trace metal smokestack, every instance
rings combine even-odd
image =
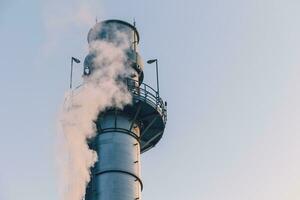
[[[89,44],[100,40],[117,43],[120,35],[131,44],[129,48],[125,49],[127,58],[125,63],[131,70],[128,77],[122,78],[132,96],[132,105],[126,105],[123,109],[119,109],[112,107],[100,113],[96,121],[97,129],[97,135],[89,141],[90,148],[97,152],[99,160],[92,169],[91,180],[86,189],[86,200],[134,200],[141,199],[141,192],[143,188],[140,171],[141,166],[140,159],[140,154],[145,152],[153,147],[158,143],[162,136],[165,128],[167,114],[164,102],[160,97],[157,91],[151,87],[143,83],[144,74],[142,60],[138,52],[139,34],[136,28],[130,24],[126,22],[118,20],[108,20],[96,24],[89,32],[88,37]],[[84,75],[89,76],[93,71],[93,58],[96,56],[91,52],[86,58],[84,64]]]

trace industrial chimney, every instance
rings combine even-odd
[[[97,135],[89,142],[90,148],[97,152],[99,160],[91,170],[91,180],[86,189],[86,193],[85,200],[136,200],[141,199],[141,192],[143,188],[140,171],[141,165],[140,158],[140,154],[154,147],[162,137],[165,127],[167,116],[165,103],[160,97],[158,91],[143,83],[144,74],[143,71],[143,62],[138,52],[139,34],[135,26],[123,21],[117,20],[107,20],[96,24],[88,33],[88,43],[99,41],[118,43],[118,35],[122,34],[131,45],[126,51],[126,64],[130,70],[130,75],[122,80],[126,85],[132,96],[132,104],[126,106],[122,109],[112,107],[100,113],[96,121],[97,131]],[[89,76],[93,71],[93,59],[94,55],[91,51],[87,56],[84,63],[84,75]]]

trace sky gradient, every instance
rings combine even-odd
[[[155,58],[159,59],[161,96],[168,101],[168,121],[164,137],[155,148],[142,155],[142,178],[144,182],[144,190],[142,194],[144,200],[182,199],[209,200],[300,200],[300,194],[300,63],[300,2],[295,0],[255,0],[251,1],[231,0],[175,0],[153,0],[149,1],[133,0],[121,1],[111,0],[93,1],[65,0],[26,1],[22,0],[8,1],[0,1],[0,59],[2,74],[0,81],[1,89],[0,108],[1,132],[0,149],[0,199],[7,200],[58,200],[58,182],[56,158],[56,131],[58,110],[63,100],[64,93],[68,88],[70,61],[71,55],[83,60],[87,53],[87,44],[86,37],[90,27],[95,23],[95,19],[119,19],[132,22],[135,17],[141,38],[140,53],[145,60]],[[155,86],[155,65],[145,65],[145,83]],[[82,66],[75,66],[75,84],[79,84]]]

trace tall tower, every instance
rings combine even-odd
[[[122,110],[115,108],[111,108],[99,114],[98,118],[96,122],[97,128],[97,136],[90,141],[90,145],[98,154],[99,160],[92,170],[92,178],[86,190],[86,200],[136,200],[141,199],[141,192],[143,188],[143,184],[140,171],[141,165],[140,158],[140,154],[154,147],[162,137],[165,127],[167,114],[166,113],[166,107],[164,102],[160,97],[158,92],[150,86],[143,83],[144,74],[142,60],[138,52],[139,34],[135,26],[123,21],[117,20],[107,20],[96,24],[89,32],[88,37],[88,43],[99,40],[108,41],[113,41],[117,39],[116,34],[123,33],[132,45],[126,49],[127,60],[126,65],[132,68],[134,72],[125,81],[133,99],[131,105],[126,105]],[[89,54],[85,60],[84,66],[88,74],[92,69],[90,60],[92,55]]]

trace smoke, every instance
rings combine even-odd
[[[132,71],[126,65],[126,55],[125,50],[129,48],[130,44],[128,40],[124,34],[118,32],[116,42],[100,41],[92,42],[89,47],[90,53],[94,55],[92,62],[94,68],[91,74],[84,78],[84,82],[82,86],[72,92],[67,92],[65,96],[65,101],[60,116],[61,128],[62,132],[60,146],[60,157],[62,177],[61,188],[62,186],[62,198],[65,200],[82,200],[85,194],[85,190],[87,185],[90,180],[90,169],[99,158],[94,150],[88,148],[87,140],[96,136],[96,127],[94,123],[100,113],[107,108],[112,107],[122,108],[124,106],[131,103],[131,96],[125,85],[122,81],[122,78],[127,77]]]
[[[66,40],[69,40],[72,35],[75,39],[79,40],[79,38],[73,36],[74,32],[78,32],[89,29],[94,23],[96,19],[96,16],[101,17],[103,12],[99,2],[99,0],[91,0],[87,1],[77,0],[63,0],[65,1],[57,0],[48,0],[44,1],[41,1],[42,7],[41,13],[42,15],[42,24],[44,29],[44,33],[43,42],[41,49],[41,56],[45,58],[49,58],[49,55],[55,54],[58,49],[67,48],[66,46],[62,46],[61,44],[64,44]]]

